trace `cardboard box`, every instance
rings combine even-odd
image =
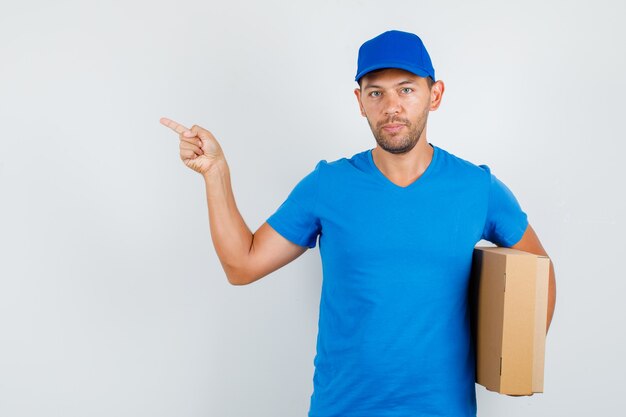
[[[546,256],[541,256],[510,248],[496,247],[474,247],[472,270],[469,294],[469,302],[472,326],[472,337],[476,354],[476,382],[489,390],[503,394],[522,395],[531,395],[537,392],[543,392],[543,381],[550,259]]]

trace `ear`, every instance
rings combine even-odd
[[[366,115],[365,111],[361,102],[361,92],[360,88],[355,88],[354,92],[357,99],[360,110],[361,115],[364,117],[366,117]]]
[[[437,80],[433,85],[431,89],[431,102],[430,111],[437,110],[441,103],[442,97],[445,90],[445,86],[442,80]]]

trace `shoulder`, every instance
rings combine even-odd
[[[448,172],[456,177],[471,180],[475,180],[483,182],[490,179],[491,175],[491,170],[489,166],[485,164],[477,164],[440,147],[437,147],[439,153],[440,163],[444,168]]]
[[[356,167],[358,169],[367,163],[368,153],[371,150],[366,150],[357,153],[349,157],[342,157],[334,159],[323,159],[318,162],[314,169],[336,175],[345,172],[353,171]]]

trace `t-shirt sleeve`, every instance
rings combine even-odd
[[[320,220],[316,210],[318,196],[320,185],[320,174],[321,164],[327,161],[323,160],[316,165],[315,169],[299,181],[292,190],[286,199],[271,216],[267,219],[267,223],[280,234],[290,241],[301,246],[312,248],[316,246],[317,238],[321,231]]]
[[[490,175],[489,186],[488,207],[482,238],[502,247],[510,247],[518,243],[527,228],[528,222],[527,215],[522,209],[518,201],[509,188],[492,173],[487,165],[479,165]]]

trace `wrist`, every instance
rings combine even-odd
[[[219,158],[221,159],[216,159],[206,171],[202,173],[203,178],[207,181],[211,179],[216,177],[220,177],[224,175],[228,172],[228,167],[227,163],[225,159]]]

